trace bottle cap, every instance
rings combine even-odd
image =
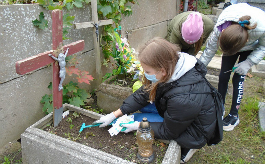
[[[140,123],[139,130],[141,132],[149,132],[151,129],[150,123],[148,121],[146,117],[144,117]]]

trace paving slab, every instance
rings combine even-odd
[[[261,131],[265,131],[265,102],[259,102],[259,117],[260,123]]]

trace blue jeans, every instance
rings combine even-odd
[[[155,105],[154,102],[152,105],[150,102],[150,104],[146,106],[141,109],[140,110],[141,113],[136,113],[132,114],[134,115],[134,121],[139,121],[140,123],[145,116],[149,122],[163,122],[163,118],[159,115]]]

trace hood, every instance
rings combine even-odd
[[[253,7],[246,3],[238,3],[240,4],[236,4],[228,6],[219,16],[217,22],[215,26],[217,27],[223,24],[227,21],[229,21],[238,22],[240,17],[247,15],[249,15],[251,16],[250,23],[251,26],[255,24],[256,22],[255,18],[253,17],[253,13],[255,13],[258,8]]]
[[[193,68],[197,62],[197,59],[193,56],[186,53],[180,52],[179,53],[179,59],[175,67],[174,73],[173,74],[169,80],[166,82],[169,83],[173,81],[174,81],[178,80],[181,77],[187,72]]]

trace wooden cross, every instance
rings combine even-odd
[[[100,20],[99,22],[98,18],[97,5],[97,0],[91,0],[92,16],[92,20],[91,22],[75,23],[74,26],[75,29],[80,29],[85,28],[94,27],[94,34],[93,32],[94,43],[96,58],[96,71],[98,78],[98,83],[100,83],[102,78],[101,69],[101,58],[100,54],[99,37],[99,32],[98,30],[99,26],[108,25],[113,24],[113,20],[112,19],[104,20]]]
[[[16,72],[21,75],[23,75],[32,71],[36,70],[45,66],[52,63],[53,77],[52,87],[53,89],[53,122],[55,127],[58,125],[62,118],[63,108],[62,90],[59,91],[58,88],[60,80],[59,75],[60,68],[58,62],[53,59],[53,58],[48,55],[52,53],[54,57],[58,57],[59,53],[63,53],[68,49],[69,49],[67,55],[68,56],[76,53],[84,49],[85,43],[84,45],[84,40],[80,40],[67,45],[63,46],[63,41],[62,36],[63,32],[63,14],[61,10],[56,9],[52,11],[52,41],[53,43],[52,48],[53,50],[42,53],[16,62]]]

